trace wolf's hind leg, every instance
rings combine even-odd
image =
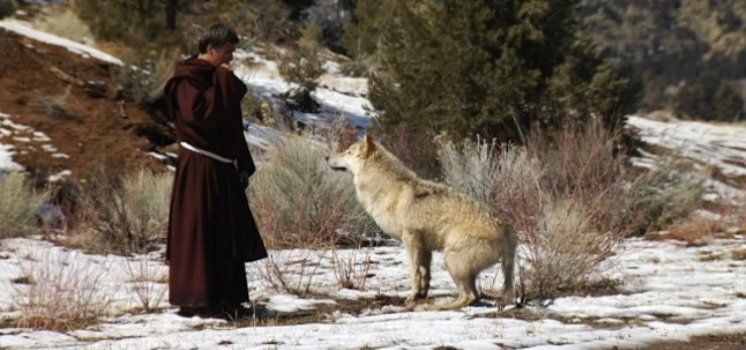
[[[500,308],[511,304],[515,302],[514,284],[515,264],[515,260],[517,244],[517,236],[512,229],[506,232],[506,233],[501,256],[501,264],[504,281],[499,304]]]
[[[458,289],[458,296],[453,302],[443,307],[439,307],[439,309],[456,309],[476,303],[479,299],[479,295],[476,286],[476,277],[481,270],[478,266],[474,266],[468,255],[465,256],[463,251],[445,251],[444,255],[447,268]]]

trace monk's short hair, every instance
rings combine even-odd
[[[218,48],[225,44],[230,43],[237,44],[239,41],[238,37],[234,29],[228,26],[221,24],[214,24],[209,29],[200,39],[198,45],[199,53],[203,54],[207,52],[208,45],[210,45],[214,48]]]

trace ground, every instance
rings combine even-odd
[[[0,27],[0,139],[1,144],[14,146],[13,160],[31,172],[45,178],[49,175],[57,175],[66,170],[71,174],[85,178],[95,160],[116,160],[108,165],[116,169],[138,169],[144,167],[155,169],[165,169],[164,164],[146,153],[154,147],[150,141],[136,132],[153,124],[147,113],[133,103],[121,102],[105,96],[93,96],[85,91],[84,87],[73,85],[59,77],[65,74],[85,82],[99,82],[110,87],[114,84],[112,78],[118,68],[114,63],[95,60],[70,51],[66,48],[34,40]]]

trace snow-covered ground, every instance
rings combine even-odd
[[[273,291],[260,276],[263,262],[248,264],[249,283],[253,302],[266,306],[270,316],[255,326],[244,324],[237,326],[223,320],[179,317],[166,303],[164,277],[167,270],[158,252],[136,257],[88,255],[35,239],[6,239],[0,250],[0,319],[18,317],[13,301],[19,301],[28,285],[14,284],[12,280],[27,276],[55,276],[70,271],[95,279],[95,292],[110,299],[110,315],[97,325],[64,333],[14,328],[0,329],[0,347],[29,348],[147,349],[154,348],[185,349],[222,347],[229,348],[349,349],[370,348],[430,348],[441,345],[467,349],[529,348],[534,349],[576,348],[587,349],[618,347],[630,348],[662,341],[685,340],[695,335],[738,333],[746,332],[746,261],[733,259],[731,252],[746,245],[746,237],[719,239],[704,247],[687,247],[675,241],[629,240],[615,259],[610,277],[624,277],[623,294],[562,298],[516,312],[495,315],[496,308],[489,303],[456,311],[408,311],[399,305],[378,305],[358,313],[334,306],[353,299],[362,304],[377,297],[404,297],[408,291],[410,281],[403,247],[381,247],[337,252],[344,262],[350,254],[356,254],[358,264],[370,258],[366,291],[342,289],[337,285],[330,251],[272,251],[275,261],[286,262],[288,281],[306,280],[313,274],[310,284],[316,298],[301,298]],[[441,254],[435,254],[432,301],[438,304],[455,295],[454,287],[444,268]],[[150,281],[149,292],[153,300],[162,300],[158,312],[143,314],[131,313],[140,304],[135,290],[142,287],[143,280]],[[494,268],[479,277],[483,289],[499,286],[500,279]],[[319,317],[304,324],[282,324],[281,320],[317,313]],[[306,261],[304,274],[300,274],[302,261]]]
[[[347,77],[338,74],[333,63],[329,61],[325,66],[328,72],[319,78],[319,87],[313,92],[313,96],[321,106],[317,113],[311,113],[293,112],[291,116],[306,124],[314,124],[322,127],[340,119],[344,119],[359,127],[366,128],[372,124],[365,107],[371,105],[365,96],[367,92],[367,79]],[[251,64],[236,63],[234,71],[238,77],[248,85],[255,94],[271,102],[275,110],[286,110],[285,101],[278,96],[296,86],[286,81],[280,76],[276,62],[268,60],[252,52],[237,51],[235,55],[237,62],[251,62]]]
[[[682,121],[678,120],[668,122],[656,121],[637,116],[629,116],[628,125],[635,130],[644,142],[653,145],[667,149],[678,155],[693,161],[701,168],[707,166],[715,168],[721,175],[721,179],[707,179],[706,184],[716,196],[714,200],[726,200],[743,203],[746,199],[746,190],[728,182],[737,182],[746,177],[746,124],[717,124],[693,121]],[[638,166],[651,167],[658,155],[642,151],[643,157],[633,160]]]
[[[29,126],[20,124],[13,121],[13,116],[0,112],[0,176],[2,172],[15,171],[21,171],[25,168],[12,160],[13,154],[28,154],[29,151],[36,150],[38,146],[43,151],[50,154],[52,158],[69,158],[67,154],[61,153],[51,142],[53,141],[44,133],[36,130]],[[48,181],[56,182],[72,174],[69,170],[64,170],[56,174],[49,176]],[[22,145],[18,147],[8,144],[11,139],[14,143]]]

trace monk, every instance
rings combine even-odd
[[[249,178],[256,168],[244,137],[240,103],[248,88],[227,68],[239,39],[232,28],[217,23],[199,39],[199,54],[177,63],[173,75],[165,86],[165,97],[170,117],[174,122],[180,148],[172,192],[167,244],[167,259],[169,263],[169,302],[180,307],[179,314],[186,316],[234,314],[244,309],[241,304],[249,300],[245,263],[265,258],[267,253],[250,210],[245,193]]]

